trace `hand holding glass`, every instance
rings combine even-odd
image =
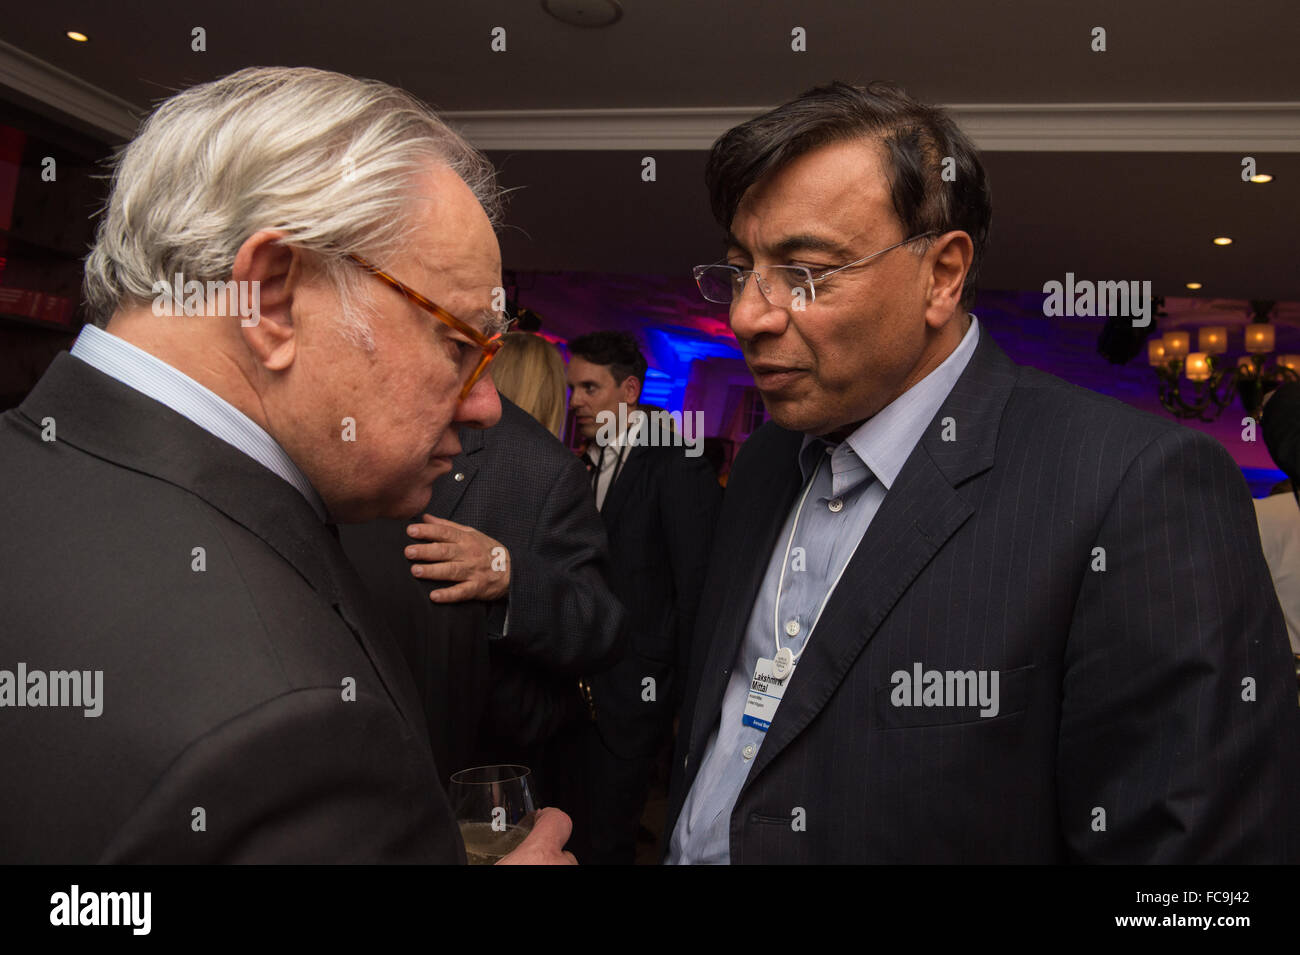
[[[492,765],[463,770],[452,775],[448,795],[465,844],[468,862],[472,865],[494,864],[518,847],[531,831],[536,811],[535,799],[530,783],[530,769],[517,765]]]

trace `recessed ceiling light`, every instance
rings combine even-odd
[[[1217,245],[1224,246],[1232,244],[1233,240],[1228,237],[1217,237],[1213,239],[1213,243]]]
[[[78,42],[87,42],[89,38],[83,33],[76,31],[67,31],[66,36],[71,39]]]
[[[618,0],[542,0],[541,5],[546,13],[560,21],[573,26],[584,27],[603,27],[612,25],[621,19],[623,11]]]
[[[1186,282],[1186,288],[1190,290],[1198,290],[1202,288],[1202,283],[1198,282]]]
[[[1257,174],[1250,177],[1249,181],[1253,183],[1267,183],[1273,181],[1273,176],[1270,174]]]

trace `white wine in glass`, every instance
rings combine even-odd
[[[452,775],[448,794],[465,846],[468,863],[472,865],[492,865],[518,847],[531,830],[536,810],[535,800],[530,783],[530,769],[519,765],[492,765],[466,769]]]

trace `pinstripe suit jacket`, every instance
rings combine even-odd
[[[1247,486],[1226,450],[1205,436],[1010,361],[989,335],[982,334],[976,352],[891,488],[821,617],[729,819],[732,863],[886,862],[1279,861],[1296,858],[1297,754],[1300,718],[1283,620],[1262,555]],[[733,468],[701,605],[665,832],[671,834],[709,738],[775,537],[801,486],[796,457],[802,435],[768,424],[747,442]],[[1001,710],[987,719],[974,707],[894,706],[892,674],[924,670],[998,670]]]

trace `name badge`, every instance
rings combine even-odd
[[[777,677],[774,659],[759,658],[753,676],[742,720],[744,726],[767,732],[777,709],[793,675],[794,667],[789,668],[782,677]]]

